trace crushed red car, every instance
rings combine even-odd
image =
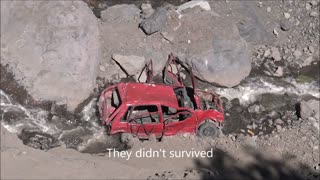
[[[147,76],[145,83],[135,82],[118,83],[107,88],[101,93],[98,106],[101,120],[105,126],[109,135],[120,133],[126,134],[130,134],[141,139],[147,139],[154,135],[157,138],[184,133],[195,133],[202,137],[217,137],[224,120],[224,116],[222,102],[217,94],[198,90],[196,89],[195,78],[192,72],[192,68],[188,68],[193,87],[187,87],[182,83],[181,74],[182,63],[170,53],[169,58],[163,71],[163,84],[158,84],[153,82],[153,78],[152,61],[146,65],[144,69]]]

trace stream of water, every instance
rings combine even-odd
[[[37,148],[45,150],[61,145],[66,147],[75,149],[81,152],[98,153],[111,146],[116,147],[121,149],[122,147],[117,136],[111,137],[105,135],[104,128],[101,128],[97,114],[96,98],[92,98],[84,107],[75,120],[66,117],[52,116],[52,114],[50,119],[50,112],[37,107],[25,107],[15,101],[6,93],[0,89],[0,106],[1,124],[9,131],[17,134],[24,144]],[[279,79],[275,79],[268,77],[249,77],[237,87],[233,88],[215,88],[216,92],[227,99],[230,107],[226,110],[226,128],[225,133],[240,133],[240,130],[244,128],[253,121],[260,119],[261,127],[257,132],[265,130],[265,133],[271,133],[272,129],[267,132],[268,128],[263,128],[264,125],[262,121],[267,118],[261,118],[275,109],[280,109],[284,107],[284,110],[294,111],[293,107],[295,102],[306,96],[319,100],[319,82],[303,83],[299,83],[290,78]],[[262,113],[253,117],[248,111],[251,105],[260,99],[266,98],[261,104],[266,107],[265,110],[268,113]],[[282,100],[287,94],[290,101]],[[234,99],[238,99],[238,104],[235,103]],[[76,125],[69,125],[76,121]],[[287,118],[292,120],[292,117]]]

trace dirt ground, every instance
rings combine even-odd
[[[84,154],[72,149],[67,149],[63,147],[54,148],[46,152],[23,145],[16,135],[9,132],[1,126],[1,179],[129,179],[166,179],[170,178],[177,179],[195,179],[205,178],[209,171],[211,176],[227,179],[241,177],[240,179],[246,179],[253,176],[259,176],[265,173],[272,173],[263,178],[276,178],[281,179],[288,178],[303,179],[307,177],[311,179],[316,179],[319,175],[319,135],[312,125],[305,122],[298,122],[293,127],[263,138],[255,138],[248,136],[228,137],[224,136],[216,140],[208,139],[203,140],[197,137],[188,135],[166,138],[161,142],[136,142],[134,148],[128,151],[134,153],[129,157],[124,155],[119,156],[112,153],[108,154]],[[187,158],[189,157],[180,158],[178,154],[172,158],[169,157],[169,151],[175,151],[177,154],[180,151],[205,151],[213,153],[213,157]],[[160,154],[159,157],[141,157],[137,152],[142,150],[146,152],[150,150],[157,151],[166,150],[166,158]],[[234,176],[240,172],[242,176]]]

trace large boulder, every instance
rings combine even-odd
[[[146,63],[146,61],[144,57],[141,57],[133,55],[125,56],[118,54],[114,54],[113,53],[112,58],[125,72],[128,76],[133,75],[134,75],[137,77],[141,72],[143,68]]]
[[[90,8],[82,1],[1,1],[1,64],[9,64],[16,78],[21,85],[25,86],[27,90],[35,99],[42,100],[52,100],[58,103],[66,103],[69,110],[74,110],[78,104],[88,97],[95,85],[96,69],[100,56],[98,23]]]
[[[152,34],[156,32],[160,31],[165,24],[167,20],[167,14],[168,12],[166,8],[160,7],[159,7],[147,18],[143,20],[142,21],[140,25],[140,26],[144,32],[148,35]]]
[[[192,66],[196,76],[205,81],[223,86],[230,87],[238,85],[245,77],[249,75],[251,68],[250,52],[247,43],[240,35],[237,27],[234,22],[225,18],[219,18],[209,11],[198,12],[185,14],[180,18],[178,14],[171,13],[168,21],[162,31],[171,36],[171,42],[177,50],[179,58]]]

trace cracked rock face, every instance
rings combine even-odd
[[[245,40],[241,37],[237,28],[234,22],[228,19],[217,17],[208,12],[204,12],[184,14],[182,18],[178,19],[171,18],[170,20],[162,30],[175,38],[172,41],[173,46],[179,48],[177,55],[180,59],[191,65],[196,76],[201,79],[208,82],[217,84],[222,86],[231,87],[238,85],[243,79],[249,75],[251,68],[250,50]]]
[[[35,99],[51,100],[67,104],[69,110],[74,110],[78,104],[87,97],[94,87],[96,75],[96,67],[100,57],[100,46],[98,42],[98,38],[99,34],[97,20],[87,5],[81,1],[52,1],[48,2],[40,1],[1,1],[1,64],[8,64],[19,81]]]

